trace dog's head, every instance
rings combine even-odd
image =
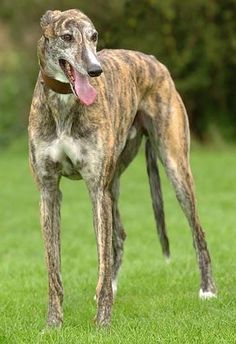
[[[74,93],[84,104],[89,105],[94,102],[96,96],[96,92],[89,82],[89,77],[97,77],[102,73],[102,69],[96,55],[96,49],[98,34],[93,24],[88,17],[78,10],[68,10],[63,12],[57,11],[47,11],[43,16],[40,23],[43,31],[43,35],[39,41],[38,50],[40,65],[44,73],[60,81],[69,82]]]

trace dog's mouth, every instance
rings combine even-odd
[[[60,66],[68,80],[71,86],[71,88],[75,96],[84,104],[88,106],[94,103],[96,98],[97,93],[95,89],[89,82],[89,77],[86,75],[84,75],[79,72],[67,61],[63,59],[60,59],[59,62]]]

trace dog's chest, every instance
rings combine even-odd
[[[92,140],[90,136],[86,137],[80,137],[71,134],[71,125],[58,126],[54,138],[50,141],[41,141],[37,143],[36,159],[38,162],[42,173],[46,174],[50,173],[50,170],[51,162],[59,167],[59,171],[61,175],[74,179],[87,178],[95,174],[99,166],[101,148],[99,148],[99,143],[94,138],[96,137],[95,132]]]
[[[96,169],[95,167],[98,159],[95,157],[99,155],[99,145],[96,139],[96,133],[91,130],[91,125],[84,120],[84,117],[74,105],[74,102],[71,96],[64,96],[59,97],[52,108],[52,114],[54,119],[55,127],[54,137],[50,142],[42,141],[38,142],[37,148],[38,161],[42,162],[41,166],[42,170],[48,164],[44,162],[50,161],[57,164],[59,167],[62,175],[73,178],[78,178],[89,173],[93,174]]]
[[[70,160],[73,165],[76,166],[81,162],[83,156],[81,147],[81,143],[77,140],[73,139],[73,138],[66,135],[62,135],[56,139],[49,145],[47,150],[47,154],[51,159],[53,162],[57,162],[63,164],[61,165],[66,165],[66,161]]]
[[[90,175],[96,174],[97,165],[99,153],[94,146],[87,142],[81,139],[76,139],[72,137],[62,133],[59,137],[54,140],[47,146],[44,154],[46,159],[50,159],[51,161],[60,165],[61,169],[61,174],[67,177],[74,178],[81,178],[81,175],[86,178]]]

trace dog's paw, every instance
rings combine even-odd
[[[167,265],[171,264],[171,257],[170,256],[166,256],[165,254],[164,258]]]
[[[200,288],[199,294],[199,298],[202,300],[206,300],[214,298],[218,298],[217,297],[216,293],[215,293],[211,291],[204,291],[201,289]]]

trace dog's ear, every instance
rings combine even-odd
[[[40,24],[43,31],[43,34],[47,37],[48,37],[52,36],[53,32],[52,27],[49,25],[51,24],[56,20],[58,19],[61,13],[61,11],[55,10],[56,11],[49,10],[41,17]]]

